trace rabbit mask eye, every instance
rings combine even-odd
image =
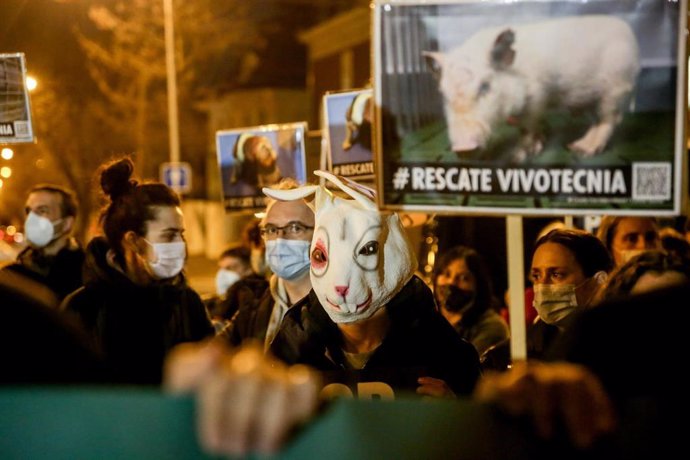
[[[379,242],[378,242],[381,231],[381,226],[373,226],[366,230],[357,245],[354,254],[355,263],[362,269],[366,271],[373,271],[377,269],[379,264]]]
[[[378,252],[378,242],[376,241],[370,241],[367,243],[360,249],[359,254],[360,255],[368,256],[377,254]]]
[[[310,257],[311,261],[311,271],[314,276],[319,277],[323,276],[327,270],[329,265],[328,244],[328,233],[320,229],[319,234],[314,243],[313,246]]]

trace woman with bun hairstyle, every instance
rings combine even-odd
[[[187,285],[182,272],[186,257],[183,216],[178,195],[164,184],[154,182],[140,183],[132,179],[133,163],[128,157],[101,166],[100,175],[101,187],[109,202],[100,215],[103,235],[95,238],[88,244],[84,273],[84,286],[65,299],[63,309],[76,314],[96,345],[101,349],[107,362],[118,377],[125,383],[156,384],[161,382],[163,361],[167,352],[181,342],[198,341],[214,333],[199,295]]]

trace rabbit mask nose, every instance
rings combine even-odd
[[[348,292],[349,288],[349,286],[335,286],[335,290],[338,294],[344,298],[345,298]]]

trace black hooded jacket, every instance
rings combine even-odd
[[[85,285],[65,299],[61,308],[77,315],[96,347],[102,350],[107,363],[125,383],[146,384],[157,384],[161,382],[164,357],[173,346],[183,342],[197,341],[213,334],[214,330],[206,314],[203,303],[197,293],[186,284],[182,276],[145,286],[136,285],[123,274],[109,265],[106,260],[108,245],[104,238],[94,238],[87,247],[84,275]]]
[[[390,318],[390,328],[383,341],[360,371],[347,371],[358,381],[384,381],[397,390],[415,391],[418,385],[416,377],[426,376],[444,380],[455,393],[466,395],[471,393],[480,374],[479,358],[476,351],[472,345],[460,338],[453,328],[437,311],[431,291],[420,278],[413,277],[385,307]],[[309,365],[325,373],[326,380],[343,381],[336,374],[346,368],[345,359],[342,349],[342,336],[336,324],[328,316],[313,291],[289,310],[270,349],[275,356],[290,364],[300,363]]]

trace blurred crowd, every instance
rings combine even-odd
[[[511,360],[508,308],[494,289],[489,268],[479,251],[462,244],[438,254],[429,287],[417,274],[415,253],[397,216],[380,213],[365,192],[335,179],[339,193],[286,180],[264,191],[270,197],[264,214],[246,228],[241,242],[224,250],[218,259],[215,295],[202,297],[188,285],[184,271],[186,256],[185,231],[179,196],[162,183],[137,181],[130,158],[123,158],[103,165],[97,174],[106,203],[100,218],[100,234],[83,246],[72,237],[79,210],[72,191],[53,184],[40,184],[29,191],[26,201],[25,249],[0,271],[0,301],[6,312],[3,337],[7,366],[1,376],[4,384],[100,382],[110,384],[163,385],[170,390],[201,393],[203,445],[216,453],[241,453],[249,450],[276,451],[291,426],[313,414],[320,398],[357,394],[361,397],[391,397],[398,393],[437,398],[473,397],[498,405],[511,414],[532,414],[538,432],[549,436],[558,417],[563,418],[575,444],[588,446],[600,435],[615,429],[616,412],[628,397],[674,395],[672,360],[685,323],[681,312],[690,279],[690,219],[683,228],[661,227],[657,218],[646,216],[604,216],[596,234],[559,223],[549,225],[534,243],[525,298],[528,363]],[[237,427],[227,426],[233,418],[240,425],[276,419],[255,429],[265,434],[250,445]],[[13,344],[26,342],[28,330],[34,340],[18,352]],[[371,391],[366,382],[384,383]]]

